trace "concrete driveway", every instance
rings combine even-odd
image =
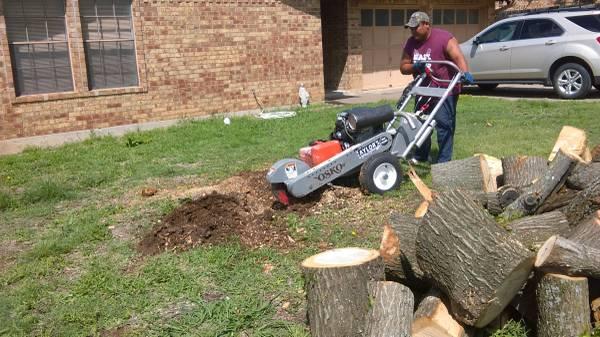
[[[467,95],[515,100],[521,99],[542,100],[551,100],[562,101],[554,91],[552,87],[545,87],[541,85],[499,85],[496,89],[489,91],[484,91],[475,86],[464,87],[463,94]],[[359,104],[375,102],[382,100],[390,100],[394,101],[400,98],[403,88],[395,88],[393,89],[386,89],[357,92],[348,92],[334,91],[326,93],[326,102],[333,104]],[[579,101],[600,102],[600,91],[593,89],[585,99]]]

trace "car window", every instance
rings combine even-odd
[[[479,43],[489,43],[510,41],[516,37],[515,33],[521,21],[511,21],[499,25],[487,31],[478,37]]]
[[[520,39],[525,39],[540,38],[557,36],[562,35],[563,29],[557,24],[553,20],[545,19],[533,19],[531,20],[525,20],[523,26],[521,33]]]
[[[567,17],[568,20],[578,25],[583,28],[593,32],[600,32],[600,13],[595,15],[586,15]]]

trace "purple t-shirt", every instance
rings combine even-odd
[[[437,61],[442,60],[451,60],[448,56],[445,51],[448,41],[454,37],[450,32],[436,28],[432,28],[430,36],[424,41],[418,41],[412,37],[408,39],[405,45],[404,50],[410,57],[414,63],[418,61],[423,62],[431,60]],[[451,79],[456,74],[455,70],[447,66],[438,64],[428,65],[436,77],[447,80]],[[457,85],[452,92],[457,95],[460,91],[460,85]],[[447,83],[439,83],[441,84],[438,86],[447,87]]]

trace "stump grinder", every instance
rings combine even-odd
[[[299,151],[300,159],[292,158],[281,159],[272,165],[266,177],[271,186],[275,198],[284,205],[289,205],[291,198],[301,198],[339,178],[357,174],[362,191],[367,193],[382,194],[398,187],[403,179],[399,159],[406,160],[415,148],[420,146],[429,138],[436,124],[434,117],[455,86],[460,84],[463,74],[454,63],[447,61],[428,61],[429,64],[443,64],[456,70],[456,74],[449,80],[438,79],[427,66],[425,73],[416,77],[405,89],[394,110],[389,104],[373,108],[357,107],[341,112],[337,116],[335,127],[328,140],[313,142]],[[410,112],[405,111],[412,98],[416,98]]]

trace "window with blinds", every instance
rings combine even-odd
[[[5,18],[15,86],[16,96],[34,94],[73,91],[73,81],[67,39],[65,17],[65,5],[64,0],[12,0],[3,2]]]
[[[80,0],[80,11],[87,67],[89,89],[96,89],[137,86],[138,80],[131,8],[131,0]]]

